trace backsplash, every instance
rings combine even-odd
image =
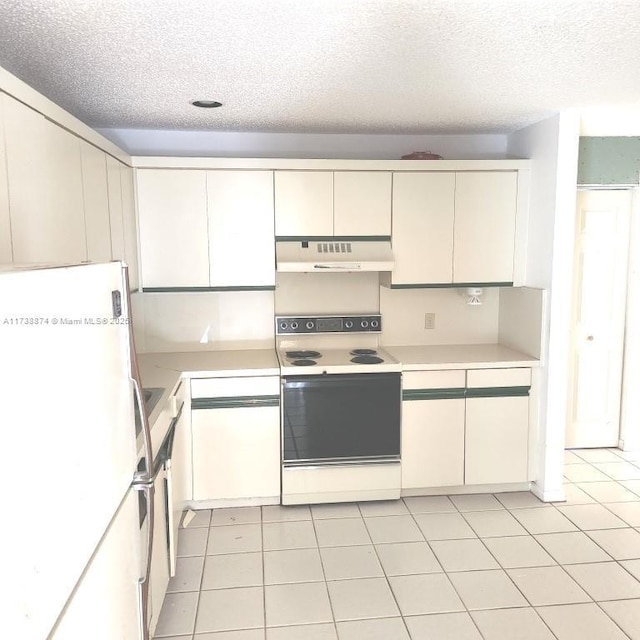
[[[494,288],[484,288],[480,306],[471,306],[466,304],[467,296],[459,289],[391,289],[380,286],[380,311],[383,317],[383,332],[381,338],[382,345],[430,345],[494,343],[498,341],[499,319],[499,290]],[[425,329],[425,313],[435,314],[435,329]]]
[[[248,292],[154,293],[133,294],[132,299],[132,309],[137,352],[144,353],[179,351],[196,351],[236,349],[272,348],[274,343],[274,291],[250,291]]]

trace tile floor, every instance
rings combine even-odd
[[[170,640],[640,640],[640,455],[604,449],[565,452],[566,503],[544,504],[528,493],[409,498],[387,502],[291,507],[270,506],[202,511],[180,532],[178,574],[170,583],[155,637]]]

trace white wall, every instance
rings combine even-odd
[[[563,455],[567,410],[569,335],[571,323],[571,303],[576,185],[580,119],[576,112],[565,112],[511,134],[508,141],[509,155],[532,158],[529,227],[529,241],[525,285],[549,289],[549,300],[543,326],[546,348],[540,373],[540,405],[537,459],[536,463],[537,475],[534,491],[545,500],[564,499],[562,476]]]
[[[507,136],[494,134],[462,135],[420,135],[265,133],[131,129],[97,129],[105,136],[132,155],[153,156],[184,156],[309,158],[380,159],[399,159],[403,155],[416,151],[430,151],[449,159],[500,159],[506,157]]]

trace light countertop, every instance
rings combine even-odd
[[[383,346],[385,350],[402,363],[402,367],[404,371],[419,370],[467,369],[490,368],[523,367],[532,367],[539,366],[539,360],[526,354],[509,348],[499,344],[471,344],[469,345],[443,345],[425,346],[399,345]]]

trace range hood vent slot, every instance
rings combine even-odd
[[[324,253],[352,253],[352,246],[351,242],[322,242],[317,244],[317,250],[319,254]]]

